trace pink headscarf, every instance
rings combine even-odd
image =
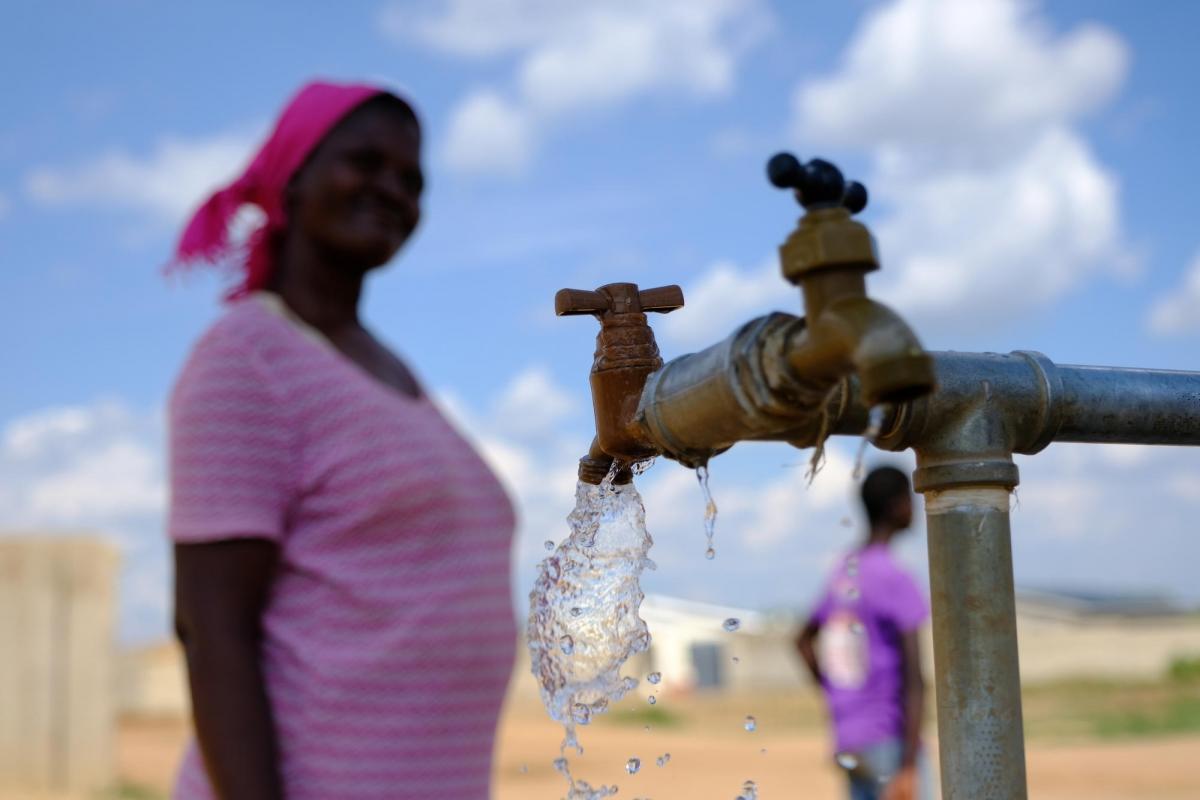
[[[241,176],[209,197],[191,218],[181,237],[168,270],[197,261],[216,262],[232,254],[234,247],[230,241],[230,224],[243,203],[257,205],[265,214],[265,222],[250,234],[247,244],[248,252],[243,265],[245,279],[226,295],[227,300],[265,287],[275,267],[272,238],[285,227],[284,191],[291,178],[329,131],[351,111],[373,97],[390,92],[379,87],[362,84],[342,84],[314,81],[301,88],[284,109],[271,134]]]

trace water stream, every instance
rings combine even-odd
[[[569,782],[568,800],[597,800],[617,793],[617,786],[593,786],[572,776],[566,757],[568,747],[582,753],[576,727],[587,725],[595,714],[603,713],[638,685],[636,677],[619,675],[627,658],[650,647],[650,633],[638,613],[644,595],[638,583],[643,569],[655,567],[647,554],[653,543],[646,529],[644,505],[633,483],[613,484],[617,464],[599,486],[578,482],[575,507],[568,517],[569,535],[540,563],[538,577],[531,593],[527,635],[532,665],[544,705],[552,718],[563,725],[565,734],[555,767]]]

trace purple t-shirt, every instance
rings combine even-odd
[[[885,545],[876,544],[842,557],[811,617],[819,625],[818,658],[824,677],[824,687],[834,725],[838,751],[854,751],[903,735],[904,711],[901,635],[919,628],[929,615],[929,606],[913,578],[901,568]]]

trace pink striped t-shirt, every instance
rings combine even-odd
[[[515,522],[511,502],[490,469],[428,399],[412,399],[378,381],[293,317],[275,295],[258,294],[239,301],[198,341],[176,384],[170,403],[171,539],[191,543],[251,537],[278,542],[281,563],[263,617],[262,663],[277,734],[281,773],[288,800],[400,799],[438,797],[486,799],[497,718],[513,662],[516,634],[511,607],[510,546]],[[215,797],[194,742],[184,759],[174,797],[191,800]]]

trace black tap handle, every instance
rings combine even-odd
[[[782,152],[772,157],[767,164],[768,180],[777,188],[794,190],[799,201],[806,209],[842,205],[852,213],[857,213],[867,206],[868,195],[864,186],[857,182],[846,182],[840,170],[830,162],[820,159],[815,159],[803,164],[793,154]]]

